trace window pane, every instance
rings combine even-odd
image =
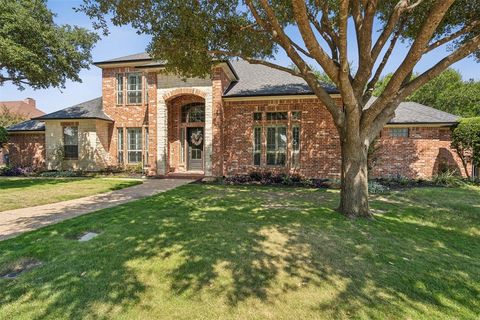
[[[142,78],[141,74],[135,73],[133,74],[128,74],[127,79],[127,95],[128,103],[131,104],[140,104],[142,101]]]
[[[286,112],[267,112],[267,120],[287,120],[288,118],[288,113]]]
[[[205,108],[204,104],[190,104],[182,107],[182,122],[205,122]]]
[[[181,159],[181,163],[184,163],[185,161],[185,128],[181,128],[181,138],[180,136],[181,148],[180,153]]]
[[[297,166],[299,165],[300,155],[300,127],[297,125],[292,127],[292,166],[296,167]]]
[[[141,162],[142,160],[142,141],[141,128],[131,128],[127,129],[127,140],[128,138],[127,144],[128,150],[127,148],[128,154],[128,162],[133,163]]]
[[[409,135],[409,129],[407,128],[389,128],[389,135],[392,137],[408,137]]]
[[[253,115],[253,120],[256,121],[261,121],[262,119],[262,113],[260,112],[254,112]]]
[[[286,161],[287,137],[287,126],[279,126],[277,127],[267,127],[267,165],[285,165]]]
[[[67,159],[78,159],[78,127],[76,126],[64,126],[63,129],[64,151],[64,158]]]
[[[119,74],[118,76],[117,74],[117,104],[123,104],[123,75]]]
[[[118,133],[117,146],[118,154],[117,156],[119,164],[124,162],[124,154],[123,150],[124,146],[124,135],[123,128],[119,128],[117,129]]]
[[[292,111],[292,117],[291,115],[292,120],[300,120],[301,118],[301,111]]]
[[[261,142],[262,128],[260,127],[255,127],[254,130],[254,150],[253,148],[254,156],[254,165],[260,165],[261,159]]]

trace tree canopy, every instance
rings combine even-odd
[[[207,76],[216,61],[235,57],[281,70],[303,78],[330,113],[340,136],[342,159],[342,190],[339,210],[348,216],[369,216],[368,195],[367,153],[370,144],[393,115],[400,102],[454,63],[470,55],[480,56],[480,0],[284,0],[219,0],[215,1],[173,0],[123,1],[113,0],[85,0],[81,9],[96,21],[97,26],[105,28],[109,17],[116,26],[130,24],[140,32],[151,36],[152,40],[147,49],[153,58],[166,61],[166,69],[187,76]],[[369,108],[365,106],[399,39],[410,42],[409,49],[382,93]],[[452,50],[434,62],[432,67],[412,79],[413,70],[424,55],[448,43]],[[342,99],[343,107],[339,108],[334,98],[329,94],[311,68],[312,64],[322,70],[338,88]],[[297,69],[281,66],[273,59],[280,50],[284,51]],[[349,35],[355,35],[355,50],[348,50],[352,45]],[[295,38],[290,35],[296,32],[299,36]],[[349,62],[355,61],[355,69]]]
[[[468,176],[468,170],[466,170],[466,163],[470,158],[475,165],[480,165],[480,117],[474,117],[470,118],[466,118],[462,119],[458,125],[454,130],[452,136],[452,147],[455,149],[462,160],[466,171]]]
[[[66,79],[82,82],[78,74],[82,68],[88,68],[91,62],[91,50],[98,38],[96,34],[80,27],[67,25],[57,25],[54,21],[54,14],[48,9],[44,0],[0,0],[0,85],[9,81],[21,89],[26,85],[36,89],[51,87],[64,87]]]
[[[405,99],[416,102],[436,108],[440,110],[444,111],[464,117],[471,117],[480,116],[480,82],[472,80],[464,81],[459,71],[449,68],[417,90],[413,94]],[[374,95],[379,96],[393,74],[389,74],[380,79],[374,91]]]

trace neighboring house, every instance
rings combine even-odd
[[[0,101],[0,126],[5,126],[5,121],[9,122],[13,120],[25,119],[29,119],[34,117],[38,117],[44,115],[45,113],[36,107],[36,101],[32,98],[28,98],[18,101]],[[0,166],[8,163],[9,159],[8,150],[5,148],[0,148]]]
[[[211,77],[204,79],[185,79],[165,73],[162,62],[154,61],[146,54],[137,54],[95,63],[102,71],[102,97],[33,119],[9,128],[11,135],[23,137],[11,143],[18,154],[18,163],[23,165],[22,152],[38,156],[36,163],[43,164],[48,169],[67,168],[89,170],[97,170],[110,166],[142,166],[149,175],[166,176],[225,176],[263,170],[287,173],[297,173],[306,177],[339,178],[341,163],[339,137],[330,115],[302,78],[269,67],[251,64],[241,60],[218,62],[212,69]],[[456,116],[419,104],[406,102],[401,104],[394,117],[383,130],[379,139],[372,176],[387,176],[428,177],[445,168],[462,170],[461,162],[450,146],[451,128],[458,122]],[[325,87],[329,91],[341,107],[341,99],[335,87]],[[37,149],[27,149],[35,144]]]

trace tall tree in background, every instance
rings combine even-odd
[[[456,70],[449,68],[443,72],[438,76],[417,90],[407,98],[407,100],[416,102],[433,107],[437,109],[464,117],[471,117],[480,116],[480,82],[472,80],[464,81],[460,73]],[[391,78],[393,74],[388,74],[379,80],[373,94],[377,96],[381,94]]]
[[[91,49],[98,39],[97,35],[83,28],[67,25],[58,25],[53,22],[54,14],[47,8],[45,0],[0,0],[0,86],[9,81],[21,89],[26,85],[36,89],[54,87],[63,87],[67,79],[82,82],[78,75],[82,68],[88,68],[91,62]]]
[[[475,53],[479,58],[480,36],[480,0],[293,0],[289,1],[273,0],[220,0],[216,1],[194,0],[147,0],[129,1],[107,0],[84,0],[83,10],[102,27],[106,26],[105,16],[111,16],[115,25],[132,24],[139,32],[153,36],[148,49],[153,58],[168,61],[166,69],[187,76],[208,76],[215,60],[239,57],[253,63],[269,66],[303,78],[329,111],[340,136],[342,159],[342,186],[339,210],[347,216],[370,216],[368,197],[367,155],[370,143],[393,115],[399,103],[420,87],[457,61]],[[399,38],[412,42],[410,48],[382,93],[368,109],[364,108]],[[431,68],[411,80],[412,71],[425,54],[445,44],[450,44],[453,50],[434,63]],[[323,87],[309,65],[313,61],[316,67],[323,70],[339,89],[344,104],[340,108]],[[281,48],[295,65],[296,70],[276,64],[272,59]],[[347,33],[355,33],[357,50],[354,57],[349,55]],[[292,39],[290,31],[297,31],[301,39]],[[358,67],[353,69],[348,61],[354,61]]]

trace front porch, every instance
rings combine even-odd
[[[211,175],[212,116],[212,112],[211,93],[198,90],[182,89],[180,92],[163,95],[164,105],[163,111],[159,108],[159,115],[163,114],[166,115],[166,119],[162,119],[165,126],[159,120],[159,153],[166,152],[159,155],[158,175],[170,177],[181,177],[179,178],[194,177],[199,178]],[[166,143],[163,149],[161,143]]]

